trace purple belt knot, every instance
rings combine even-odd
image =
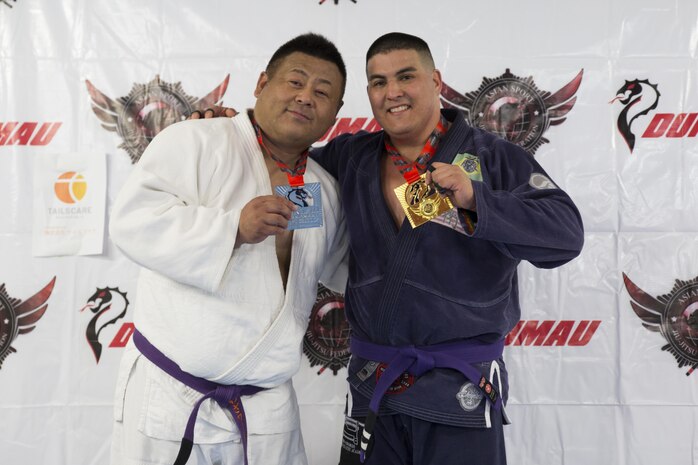
[[[219,385],[215,390],[211,397],[220,405],[224,408],[227,408],[229,402],[235,399],[239,399],[241,392],[241,387],[237,385]]]
[[[413,359],[414,361],[407,371],[417,377],[418,377],[429,371],[430,371],[436,367],[436,361],[433,355],[419,350],[413,346],[410,346],[404,353],[405,357]]]

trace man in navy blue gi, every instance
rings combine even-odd
[[[583,245],[583,226],[579,212],[568,195],[558,188],[532,156],[516,145],[467,124],[462,112],[440,109],[441,76],[423,39],[393,32],[376,39],[366,56],[367,89],[373,113],[384,131],[340,136],[312,155],[329,172],[338,178],[350,237],[350,269],[344,307],[352,329],[352,358],[348,369],[352,403],[346,422],[341,465],[363,461],[370,465],[494,465],[506,463],[502,424],[507,422],[502,405],[507,400],[508,382],[502,356],[503,340],[520,318],[516,265],[523,259],[542,269],[560,266],[578,255]],[[434,202],[428,199],[436,185],[454,208],[433,219]]]

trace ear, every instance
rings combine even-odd
[[[341,100],[340,101],[337,108],[337,113],[339,113],[339,112],[343,106],[345,101]]]
[[[261,92],[268,82],[269,81],[269,77],[266,71],[264,71],[260,73],[254,93],[254,96],[258,98],[261,93]]]
[[[440,94],[442,89],[443,83],[440,71],[438,69],[434,69],[432,78],[435,84],[435,88],[437,95]]]

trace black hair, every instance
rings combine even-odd
[[[433,67],[434,65],[434,60],[428,45],[423,39],[409,34],[398,32],[392,32],[384,35],[375,40],[369,48],[366,55],[366,64],[375,55],[389,52],[397,50],[414,50]]]
[[[336,65],[343,79],[342,88],[342,94],[346,83],[347,74],[345,65],[342,56],[334,44],[322,35],[311,33],[307,33],[298,36],[290,40],[278,48],[271,58],[266,68],[266,73],[271,77],[275,72],[278,66],[285,58],[293,53],[298,52],[320,59],[330,62]]]

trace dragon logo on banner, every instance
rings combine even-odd
[[[10,297],[5,288],[5,284],[0,284],[0,369],[7,356],[17,351],[11,345],[19,335],[27,334],[35,329],[37,323],[43,316],[48,306],[47,302],[53,290],[56,279],[55,276],[44,288],[25,301]]]
[[[623,277],[627,291],[632,299],[630,303],[633,310],[642,321],[642,325],[650,331],[660,333],[668,343],[662,347],[662,351],[668,351],[675,357],[679,368],[691,365],[685,376],[689,376],[698,366],[698,277],[688,281],[676,280],[673,288],[669,293],[654,298],[638,287],[623,272]]]
[[[349,340],[350,328],[345,316],[343,296],[328,289],[319,283],[316,301],[311,312],[309,324],[303,342],[303,350],[310,362],[310,366],[322,365],[317,375],[329,368],[335,376],[340,369],[347,366],[350,356]]]
[[[658,85],[650,83],[647,79],[643,80],[636,79],[631,81],[626,80],[624,85],[616,92],[617,96],[608,103],[612,103],[619,101],[624,107],[620,113],[617,120],[617,127],[621,135],[632,153],[635,145],[636,137],[632,130],[633,123],[640,117],[646,115],[657,108],[660,95],[658,89]]]
[[[531,77],[523,78],[513,75],[508,68],[505,73],[495,78],[484,78],[479,88],[473,92],[468,92],[463,95],[444,83],[441,92],[442,104],[444,108],[456,108],[464,111],[467,120],[471,125],[496,134],[522,147],[533,155],[542,144],[550,142],[543,135],[549,128],[563,123],[576,101],[576,95],[581,83],[583,75],[583,69],[567,84],[554,93],[539,90]]]
[[[137,163],[148,144],[164,128],[176,122],[184,120],[195,110],[204,110],[215,105],[220,105],[229,81],[229,74],[224,81],[206,96],[199,99],[187,95],[179,82],[172,84],[160,80],[159,76],[146,84],[134,84],[128,96],[112,99],[96,88],[90,81],[86,79],[86,85],[91,98],[93,111],[100,120],[104,129],[117,133],[122,139],[122,144],[118,147],[127,151],[133,164]]]
[[[100,341],[100,335],[103,329],[108,326],[114,324],[119,320],[125,317],[129,303],[126,292],[121,291],[117,288],[105,287],[107,288],[97,288],[96,292],[88,298],[86,305],[80,309],[81,312],[88,308],[93,313],[86,330],[86,338],[98,364],[101,357],[103,345]]]

